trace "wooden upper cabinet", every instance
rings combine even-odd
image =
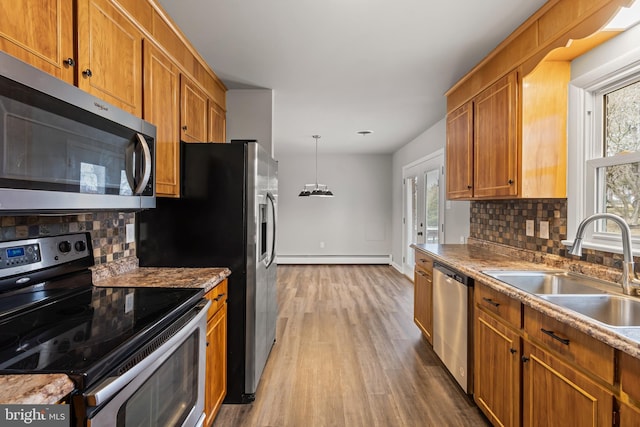
[[[73,66],[76,60],[74,53],[74,44],[73,0],[13,0],[0,2],[0,49],[34,66],[73,85],[75,73]]]
[[[184,75],[181,75],[181,112],[180,117],[181,135],[181,139],[186,142],[208,142],[208,126],[207,117],[209,113],[208,106],[208,98],[205,92],[200,89],[197,85]]]
[[[225,110],[212,100],[209,100],[208,131],[208,141],[215,142],[226,142],[226,114]]]
[[[483,91],[474,100],[474,161],[473,172],[474,178],[473,193],[475,197],[500,197],[517,195],[518,181],[517,167],[518,162],[517,117],[517,74],[512,72]]]
[[[446,169],[447,173],[446,184],[446,191],[448,199],[470,198],[473,194],[473,102],[470,101],[447,115],[446,129],[447,136],[446,145]]]
[[[180,155],[180,130],[179,126],[180,108],[179,100],[180,80],[180,71],[172,61],[150,42],[145,40],[144,47],[144,119],[156,125],[156,168],[155,172],[156,186],[156,195],[162,196],[180,197],[180,171],[179,167]]]
[[[78,87],[139,117],[142,115],[142,34],[124,14],[109,0],[78,0]]]

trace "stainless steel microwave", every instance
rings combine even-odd
[[[68,213],[103,210],[132,211],[155,207],[154,171],[155,167],[155,126],[77,88],[37,69],[5,53],[0,51],[0,134],[1,140],[0,163],[0,215],[34,213]]]

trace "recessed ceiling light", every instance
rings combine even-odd
[[[357,134],[364,136],[374,133],[372,130],[360,130],[362,131],[358,131]]]

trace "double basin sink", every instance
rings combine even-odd
[[[494,270],[482,272],[487,275],[524,291],[534,294],[550,302],[588,317],[601,323],[611,328],[640,328],[640,299],[609,293],[616,292],[615,284],[576,273],[560,271],[531,271],[525,270],[519,271]]]

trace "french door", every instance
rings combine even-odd
[[[414,256],[414,250],[410,248],[411,244],[440,243],[444,242],[444,186],[443,173],[444,157],[441,152],[437,155],[428,157],[403,168],[403,273],[412,279],[415,261]]]

